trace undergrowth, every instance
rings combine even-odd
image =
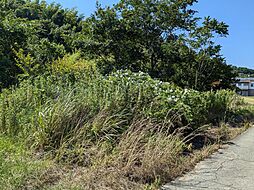
[[[10,179],[11,174],[7,175],[5,167],[16,167],[20,169],[19,177],[13,180],[14,184],[7,180],[7,189],[16,189],[21,187],[25,189],[110,189],[152,189],[178,176],[192,167],[198,161],[217,148],[217,146],[205,146],[229,138],[231,133],[222,123],[240,123],[248,119],[253,114],[246,107],[242,107],[242,101],[234,92],[225,90],[204,92],[200,92],[188,89],[182,89],[172,84],[153,79],[148,75],[142,72],[134,73],[127,71],[118,71],[108,76],[102,76],[97,72],[94,62],[82,60],[76,54],[56,61],[44,74],[23,79],[18,86],[3,90],[0,96],[0,126],[1,134],[11,139],[22,139],[22,145],[26,149],[30,149],[35,155],[40,155],[39,160],[48,159],[54,161],[58,165],[44,167],[43,174],[32,177],[25,178],[22,176],[34,171],[33,166],[26,167],[30,163],[25,161],[20,164],[10,166],[5,154],[11,155],[8,150],[2,149],[1,156],[2,163],[1,173],[2,179]],[[200,151],[194,145],[199,135],[207,139],[201,142]],[[17,153],[19,158],[27,158],[21,154]],[[0,142],[8,145],[8,141],[0,140]],[[14,153],[19,146],[15,146]]]

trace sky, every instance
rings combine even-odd
[[[194,5],[193,9],[198,11],[197,16],[201,17],[210,16],[224,22],[229,25],[229,37],[221,39],[222,38],[216,39],[216,42],[222,45],[222,53],[226,60],[228,64],[244,67],[246,67],[254,69],[254,10],[253,12],[254,4],[254,0],[199,0],[199,2]],[[49,3],[54,2],[60,3],[64,8],[75,8],[82,14],[88,16],[92,14],[95,10],[96,0],[45,0]],[[111,5],[118,2],[118,0],[98,0],[103,5]]]

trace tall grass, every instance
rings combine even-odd
[[[234,92],[224,90],[215,92],[199,92],[192,90],[181,89],[172,84],[154,80],[143,72],[135,73],[127,71],[119,71],[107,76],[102,76],[97,72],[93,62],[82,60],[77,56],[70,56],[55,62],[49,71],[39,76],[22,81],[18,86],[3,91],[0,95],[0,127],[1,133],[11,137],[24,139],[28,146],[38,151],[49,154],[59,162],[90,168],[90,176],[85,175],[91,182],[94,175],[91,171],[104,170],[109,173],[108,168],[112,168],[114,177],[121,176],[122,186],[126,185],[126,180],[131,184],[135,182],[152,184],[157,181],[166,181],[182,172],[187,166],[183,153],[192,147],[187,141],[190,136],[195,135],[196,131],[201,131],[203,126],[208,124],[219,125],[221,121],[227,122],[231,116],[238,112],[240,100]],[[96,188],[102,188],[108,185],[98,183],[97,185],[86,182],[87,187]],[[119,184],[110,184],[117,189]]]

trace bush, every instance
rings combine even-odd
[[[1,120],[0,125],[2,131],[7,134],[13,135],[17,134],[31,136],[35,141],[37,145],[59,148],[67,138],[72,138],[82,130],[84,137],[93,141],[106,138],[115,141],[119,135],[125,131],[134,118],[149,118],[159,123],[169,121],[173,123],[175,127],[181,127],[190,124],[193,129],[197,128],[205,124],[214,123],[218,123],[227,119],[228,115],[227,113],[234,112],[236,108],[237,97],[234,92],[227,91],[207,92],[202,93],[192,90],[184,90],[169,83],[165,83],[158,80],[154,80],[146,74],[141,72],[137,73],[133,73],[128,71],[118,71],[106,77],[99,75],[93,66],[85,65],[88,61],[76,67],[76,64],[71,64],[71,59],[78,60],[73,56],[56,62],[51,71],[35,78],[23,81],[18,87],[3,91],[1,98],[0,116]],[[65,66],[68,62],[69,66]]]

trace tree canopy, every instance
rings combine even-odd
[[[172,81],[180,86],[200,90],[207,90],[211,88],[211,84],[216,81],[221,81],[221,87],[229,87],[234,75],[231,67],[227,65],[220,52],[221,46],[214,43],[214,37],[226,37],[228,34],[228,25],[210,17],[206,17],[202,22],[201,18],[195,16],[196,12],[190,8],[197,1],[193,0],[184,0],[180,1],[168,0],[161,1],[159,0],[122,0],[112,7],[108,7],[102,8],[98,3],[96,12],[90,19],[94,45],[90,50],[94,52],[99,56],[105,59],[102,63],[103,70],[107,72],[120,69],[129,69],[135,71],[141,70],[150,74],[152,77],[159,78],[165,81]]]
[[[196,11],[190,8],[198,0],[120,0],[116,5],[103,7],[97,2],[97,9],[92,16],[86,19],[74,9],[64,9],[58,4],[48,4],[44,1],[18,0],[0,1],[0,13],[0,86],[6,87],[17,82],[17,76],[29,70],[43,72],[45,66],[59,57],[63,57],[67,53],[78,51],[87,58],[96,60],[98,69],[104,74],[108,74],[113,71],[121,69],[127,69],[135,72],[142,71],[147,73],[154,78],[175,83],[179,86],[203,91],[211,89],[213,82],[220,81],[218,88],[230,88],[235,75],[231,66],[227,65],[225,60],[221,53],[221,46],[213,42],[214,37],[226,37],[228,33],[228,27],[225,23],[209,17],[202,19],[196,16]]]
[[[19,63],[17,53],[21,50],[26,55],[33,57],[33,64],[39,64],[40,68],[42,68],[56,58],[64,56],[64,54],[74,52],[75,49],[80,49],[82,45],[83,37],[85,33],[83,30],[83,17],[79,15],[76,10],[63,9],[59,4],[52,4],[48,5],[45,1],[16,0],[0,1],[0,30],[0,84],[3,88],[16,82],[17,76],[24,70],[17,66],[17,62],[21,68],[23,63]]]

